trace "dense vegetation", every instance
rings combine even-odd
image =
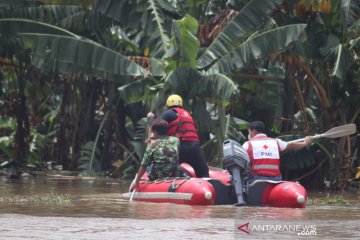
[[[360,127],[360,33],[360,0],[211,0],[77,0],[0,0],[0,173],[8,175],[17,175],[31,168],[60,165],[66,170],[76,170],[80,175],[130,177],[134,174],[142,156],[147,125],[144,117],[148,111],[162,112],[167,94],[178,93],[185,99],[185,108],[192,112],[199,128],[203,148],[210,165],[221,166],[222,144],[227,137],[243,143],[245,139],[247,121],[260,120],[265,122],[270,134],[288,140],[323,132],[335,126],[354,122]],[[339,139],[317,141],[307,149],[294,153],[285,153],[282,159],[282,173],[287,180],[301,179],[307,186],[319,188],[326,182],[334,189],[345,189],[360,164],[359,134]]]

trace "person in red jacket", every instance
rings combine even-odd
[[[282,179],[280,168],[280,152],[286,150],[297,150],[302,148],[310,144],[312,140],[311,136],[306,137],[302,142],[296,142],[288,143],[280,139],[271,138],[264,134],[265,126],[263,122],[260,121],[250,122],[248,130],[249,136],[249,141],[245,142],[242,147],[248,152],[250,158],[251,166],[251,170],[253,177],[249,182],[261,179],[274,180],[278,181]]]
[[[189,112],[183,109],[183,102],[182,98],[178,95],[172,95],[167,98],[166,104],[169,109],[161,113],[159,117],[167,121],[169,125],[168,126],[168,135],[178,137],[180,140],[179,159],[179,163],[187,163],[192,166],[194,170],[197,177],[209,177],[209,169],[200,146],[200,142],[195,124],[191,115]],[[147,117],[151,123],[155,116],[152,112],[148,112]]]

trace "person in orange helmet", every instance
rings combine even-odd
[[[183,108],[183,102],[182,98],[178,95],[170,95],[167,99],[166,104],[169,109],[161,113],[159,117],[167,121],[169,125],[168,126],[168,135],[178,137],[180,140],[179,163],[187,163],[192,166],[195,172],[196,176],[200,178],[205,177],[209,177],[209,169],[203,153],[200,147],[200,142],[195,123],[190,113]],[[146,115],[151,123],[155,117],[154,113],[150,112]]]

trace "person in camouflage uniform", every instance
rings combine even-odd
[[[180,172],[179,161],[179,149],[180,141],[177,137],[167,136],[168,124],[164,119],[158,118],[152,124],[151,129],[151,133],[152,139],[149,141],[142,160],[141,165],[129,189],[130,192],[137,188],[140,180],[144,173],[147,171],[149,179],[152,180],[162,178],[179,176]]]
[[[180,141],[177,137],[166,136],[161,138],[155,139],[148,145],[144,154],[143,159],[141,165],[145,165],[148,166],[148,176],[150,180],[154,180],[159,178],[163,178],[176,176],[179,159],[178,161],[178,150]]]

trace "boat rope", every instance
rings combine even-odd
[[[190,178],[183,178],[182,180],[184,180],[179,182],[180,183],[176,183],[177,180],[181,180],[181,179],[182,178],[177,178],[173,179],[168,191],[169,192],[175,192],[177,188],[178,188]]]
[[[165,178],[157,179],[153,181],[152,181],[148,179],[141,179],[140,182],[142,184],[156,184],[167,183],[171,183],[171,185],[169,187],[168,192],[175,192],[177,188],[178,188],[184,183],[190,179],[190,177],[177,177],[175,178]]]

